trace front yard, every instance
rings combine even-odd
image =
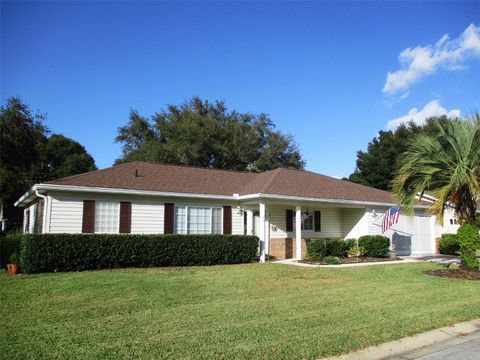
[[[425,275],[423,271],[439,267],[433,264],[409,264],[337,269],[302,268],[275,264],[250,264],[246,265],[152,269],[135,269],[30,275],[23,275],[11,278],[4,273],[0,274],[0,314],[2,321],[0,344],[3,359],[43,358],[88,358],[107,359],[130,358],[196,358],[311,359],[345,352],[458,322],[480,317],[480,287],[477,281],[447,279]]]

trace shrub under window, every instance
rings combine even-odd
[[[254,236],[212,234],[214,235],[188,235],[174,234],[152,235],[126,234],[27,234],[22,236],[21,251],[20,258],[22,271],[29,273],[60,271],[77,271],[95,269],[135,267],[151,267],[226,264],[245,263],[254,261],[257,255],[258,243],[258,238]]]
[[[390,243],[390,241],[388,237],[380,235],[367,235],[361,236],[358,240],[358,245],[362,250],[364,256],[373,257],[386,257],[388,254]]]

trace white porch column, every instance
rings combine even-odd
[[[260,241],[260,262],[264,263],[266,259],[266,229],[265,224],[266,212],[266,208],[264,203],[260,203],[259,206],[259,229],[258,234]]]
[[[301,239],[302,241],[301,228],[301,215],[302,217],[301,210],[301,206],[296,205],[296,210],[295,225],[296,245],[296,259],[297,261],[302,260],[302,251],[301,244],[302,246]]]
[[[247,222],[246,227],[247,235],[253,235],[253,212],[252,210],[248,210],[246,211],[247,215]]]
[[[269,242],[270,244],[270,216],[268,208],[266,208],[265,215],[265,220],[264,225],[265,223],[265,230],[264,228],[265,234],[265,251],[267,259],[269,260],[270,247]]]

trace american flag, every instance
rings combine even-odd
[[[392,227],[392,225],[398,223],[399,218],[400,214],[400,208],[399,206],[395,206],[389,209],[388,209],[384,216],[382,224],[382,233],[384,233]]]

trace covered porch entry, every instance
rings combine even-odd
[[[357,238],[362,235],[368,234],[368,222],[370,213],[366,207],[360,205],[339,207],[339,205],[319,202],[292,203],[271,202],[265,202],[242,204],[244,215],[244,233],[258,236],[260,240],[259,252],[261,262],[271,259],[284,259],[293,258],[297,260],[302,260],[306,254],[306,246],[309,240],[317,237],[338,238]]]

